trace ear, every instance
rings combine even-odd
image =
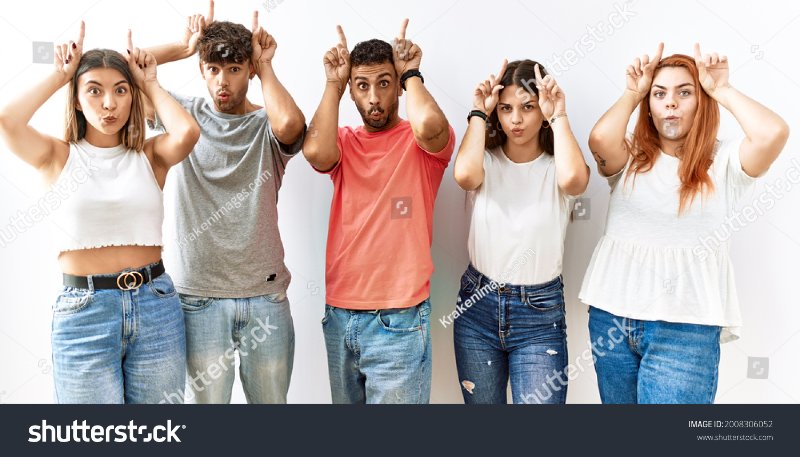
[[[249,79],[251,80],[255,77],[256,73],[256,69],[254,64],[251,61],[248,66],[249,68]]]
[[[349,81],[348,83],[348,86],[351,100],[355,101],[355,97],[353,93],[353,89],[352,84],[351,85]]]
[[[74,100],[75,108],[76,110],[82,112],[82,108],[79,101],[76,96],[75,102]]]
[[[204,63],[201,59],[198,63],[198,66],[201,76],[204,75]]]

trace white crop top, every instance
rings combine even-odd
[[[48,194],[59,201],[58,207],[49,215],[53,240],[59,252],[114,246],[162,246],[162,227],[164,215],[163,194],[148,159],[144,153],[126,149],[124,145],[111,148],[101,148],[91,145],[84,139],[70,145],[69,156],[63,170]]]

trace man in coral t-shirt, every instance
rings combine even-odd
[[[316,170],[330,175],[334,185],[326,257],[326,304],[323,322],[333,403],[428,403],[430,398],[431,364],[429,280],[434,268],[430,254],[434,202],[442,177],[454,150],[455,136],[445,116],[425,86],[419,68],[422,55],[420,48],[404,37],[409,20],[405,20],[398,38],[391,44],[375,39],[360,43],[349,53],[343,30],[338,26],[340,43],[325,54],[326,88],[304,143],[304,155]],[[363,119],[363,126],[338,128],[339,103],[349,81],[351,97]],[[399,119],[399,99],[404,89],[406,94],[408,120]]]

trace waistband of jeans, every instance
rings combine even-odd
[[[478,290],[489,285],[492,289],[496,289],[499,293],[512,296],[517,295],[524,297],[528,294],[535,293],[550,289],[563,288],[563,277],[560,275],[553,279],[544,283],[529,285],[524,285],[504,284],[485,275],[479,271],[470,262],[465,273],[469,279],[471,279],[475,285],[475,289]]]

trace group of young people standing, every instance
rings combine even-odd
[[[424,84],[421,48],[406,37],[407,19],[393,43],[372,39],[350,48],[340,26],[338,43],[323,55],[326,80],[322,100],[309,124],[271,66],[278,44],[253,16],[252,27],[215,20],[213,0],[207,14],[190,16],[182,41],[148,49],[134,48],[130,33],[126,54],[104,49],[83,51],[84,24],[77,39],[56,47],[54,72],[0,107],[0,133],[9,149],[55,186],[81,169],[90,177],[51,214],[65,284],[54,305],[52,339],[56,400],[61,403],[230,402],[237,351],[244,392],[249,403],[286,403],[294,356],[294,330],[286,291],[290,281],[277,222],[277,201],[286,165],[300,150],[314,170],[330,176],[334,186],[326,253],[326,305],[322,320],[333,403],[428,403],[431,385],[430,288],[434,201],[456,145],[455,131]],[[708,252],[697,252],[698,240],[723,225],[740,196],[770,167],[788,139],[788,126],[779,116],[730,85],[727,57],[711,54],[662,56],[663,44],[654,55],[637,58],[626,70],[626,91],[594,126],[588,141],[599,172],[612,188],[606,229],[593,254],[578,297],[587,304],[600,394],[604,403],[712,403],[716,392],[720,343],[734,338],[741,323],[727,239]],[[523,60],[507,63],[475,88],[467,129],[455,159],[454,177],[470,201],[469,265],[462,276],[453,331],[459,381],[465,403],[505,403],[509,380],[514,403],[565,403],[566,385],[556,388],[547,378],[568,370],[562,264],[565,236],[573,201],[587,189],[590,172],[570,126],[564,90],[539,62]],[[156,66],[196,55],[211,99],[167,93],[157,82]],[[63,140],[42,134],[28,125],[35,112],[64,85],[69,95]],[[165,270],[162,260],[163,186],[170,168],[174,174],[178,262]],[[717,140],[720,105],[734,114],[744,137],[730,142]],[[346,91],[363,118],[360,127],[339,127],[339,108]],[[264,106],[247,100],[248,82],[259,77]],[[640,111],[632,135],[625,133],[635,109]],[[408,120],[399,118],[399,103],[404,93]],[[145,139],[146,123],[159,134]]]

